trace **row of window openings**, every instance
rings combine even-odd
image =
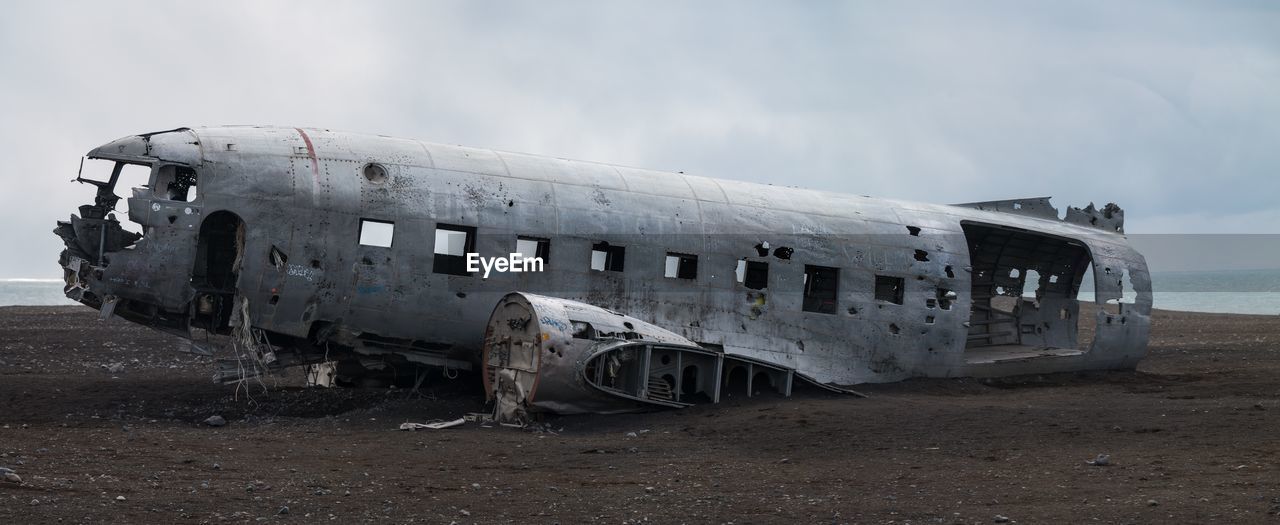
[[[442,224],[438,224],[435,233],[433,272],[455,275],[470,275],[466,270],[466,254],[474,252],[476,232],[476,227]],[[600,241],[592,246],[590,265],[590,270],[623,272],[625,265],[625,248]],[[360,245],[390,248],[394,234],[394,222],[361,219]],[[697,255],[669,253],[666,259],[665,275],[670,278],[697,279]],[[523,257],[530,255],[542,259],[544,265],[548,262],[550,243],[549,239],[523,236],[517,236],[515,252]]]
[[[466,268],[466,254],[474,251],[476,227],[438,224],[435,233],[433,272],[454,275],[470,275]],[[805,265],[803,311],[835,314],[837,307],[839,268],[811,265]],[[590,270],[623,272],[625,265],[625,247],[599,242],[592,245]],[[365,219],[361,221],[360,245],[391,248],[395,223]],[[758,261],[738,260],[735,275],[736,281],[751,289],[765,289],[768,281],[768,263]],[[694,280],[697,276],[698,261],[696,255],[669,252],[665,260],[664,277]],[[875,298],[880,301],[902,305],[904,300],[905,279],[898,277],[876,275]],[[530,253],[548,263],[550,239],[522,236],[517,236],[515,253],[525,256]],[[939,288],[938,299],[928,299],[928,307],[940,306],[949,310],[951,298]]]

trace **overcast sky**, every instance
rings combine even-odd
[[[1058,207],[1115,201],[1125,208],[1129,233],[1280,233],[1280,5],[1272,2],[682,2],[348,2],[223,2],[139,3],[97,2],[8,2],[0,26],[0,277],[59,277],[54,223],[91,199],[92,187],[69,184],[85,151],[121,136],[182,126],[249,123],[325,127],[762,182],[941,203],[1052,195]],[[1253,267],[1280,266],[1274,257]]]

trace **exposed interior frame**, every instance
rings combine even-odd
[[[795,371],[742,356],[734,356],[680,346],[645,343],[633,343],[608,348],[589,357],[582,371],[584,381],[595,388],[616,397],[668,407],[681,407],[704,403],[718,403],[722,396],[752,395],[764,391],[772,391],[785,396],[790,396]]]
[[[1015,228],[965,221],[961,223],[968,244],[971,267],[971,309],[966,351],[990,347],[1021,347],[1033,349],[1088,349],[1078,347],[1079,304],[1077,297],[1083,277],[1092,264],[1092,255],[1084,243],[1071,239]],[[1028,281],[1028,275],[1036,276],[1033,281]]]

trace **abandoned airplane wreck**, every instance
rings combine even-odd
[[[796,380],[842,391],[856,384],[920,377],[993,376],[1134,367],[1146,352],[1152,289],[1144,258],[1127,244],[1118,206],[1068,208],[1063,216],[1043,198],[946,205],[922,204],[316,129],[247,126],[180,129],[126,137],[89,151],[86,163],[113,163],[109,178],[76,178],[97,188],[95,200],[54,230],[67,244],[61,256],[67,296],[113,316],[188,338],[225,337],[243,359],[220,374],[224,381],[301,365],[315,384],[358,383],[364,378],[424,377],[421,370],[478,374],[504,419],[519,419],[528,411],[613,412],[648,407],[677,407],[766,390],[788,394]],[[468,256],[539,259],[535,271],[475,271]],[[1077,295],[1090,274],[1098,307],[1084,320]],[[143,170],[146,184],[121,188],[124,170]],[[1097,326],[1087,346],[1078,340],[1079,322]],[[115,215],[121,198],[127,201],[127,217]]]

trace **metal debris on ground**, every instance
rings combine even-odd
[[[403,423],[399,426],[399,430],[439,429],[444,429],[463,425],[466,421],[465,417],[452,420],[439,420],[426,423],[417,423],[407,422]]]
[[[493,421],[493,415],[489,413],[469,413],[463,416],[466,421],[471,422],[481,422],[481,423]]]

